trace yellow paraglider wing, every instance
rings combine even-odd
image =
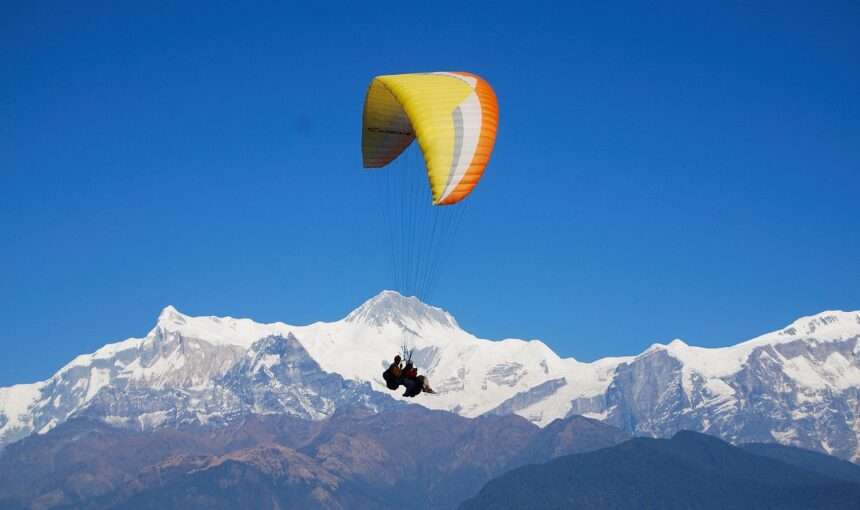
[[[450,205],[458,202],[470,193],[483,173],[493,149],[498,122],[498,109],[496,97],[488,83],[479,77],[468,73],[418,73],[374,77],[367,94],[364,110],[362,147],[364,166],[368,168],[383,167],[395,159],[417,138],[424,157],[434,205]]]

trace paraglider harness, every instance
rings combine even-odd
[[[399,377],[393,373],[394,363],[384,371],[382,375],[388,389],[393,390],[397,390],[400,385],[405,385],[408,391],[403,395],[413,397],[421,392],[421,388],[423,385],[421,380],[417,378],[411,379],[407,377],[407,372],[414,369],[414,365],[412,361],[412,357],[414,349],[410,349],[404,344],[401,348],[402,360],[405,362]]]
[[[382,374],[384,380],[388,389],[392,390],[396,390],[401,383],[402,377],[402,367],[401,370],[401,374],[399,377],[393,373],[393,368],[396,367],[394,363],[386,369]]]

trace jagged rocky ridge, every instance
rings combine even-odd
[[[119,425],[144,429],[175,423],[217,423],[251,413],[290,412],[313,420],[329,416],[340,403],[360,398],[372,406],[383,405],[371,390],[386,391],[380,375],[387,361],[405,341],[414,346],[417,364],[428,373],[440,395],[416,400],[423,405],[472,417],[484,414],[518,414],[543,427],[558,418],[580,414],[607,422],[632,434],[667,437],[682,429],[702,431],[734,442],[777,441],[860,461],[860,312],[827,312],[800,319],[785,328],[730,347],[711,349],[692,347],[677,339],[667,345],[655,344],[638,356],[601,359],[590,364],[558,357],[542,342],[511,339],[496,341],[482,340],[462,330],[450,313],[387,290],[364,303],[342,320],[295,327],[284,323],[259,324],[247,319],[185,316],[170,306],[163,311],[155,328],[145,337],[107,345],[92,354],[78,357],[45,382],[0,389],[0,443],[5,444],[35,432],[45,432],[73,415],[85,413]],[[248,351],[254,342],[275,334],[305,349],[310,358],[290,363],[315,362],[327,375],[343,377],[337,385],[320,375],[299,378],[301,384],[274,383],[302,375],[302,368],[281,371],[277,353],[266,352],[265,342]]]
[[[43,433],[72,416],[88,416],[116,426],[140,430],[187,424],[222,425],[249,415],[287,415],[306,420],[318,420],[331,416],[338,407],[345,404],[364,406],[375,411],[397,403],[390,397],[372,390],[369,384],[346,380],[338,375],[323,371],[293,335],[269,335],[251,344],[243,354],[237,346],[210,344],[200,339],[188,339],[177,333],[156,328],[153,338],[134,348],[121,350],[111,357],[93,355],[85,366],[73,362],[39,389],[44,396],[27,419],[18,421]],[[18,434],[28,429],[19,425]]]

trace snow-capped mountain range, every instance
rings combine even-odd
[[[541,426],[575,413],[598,419],[637,435],[668,436],[683,428],[706,432],[734,442],[775,441],[818,450],[860,462],[860,312],[827,312],[799,319],[785,328],[730,347],[712,349],[687,346],[682,340],[653,345],[639,356],[607,358],[588,363],[558,356],[541,341],[480,339],[460,328],[454,318],[445,311],[391,291],[383,291],[340,320],[296,326],[283,323],[261,324],[248,319],[186,316],[168,305],[148,335],[109,344],[93,353],[77,357],[46,381],[0,388],[0,447],[33,433],[44,433],[74,415],[87,414],[117,425],[141,429],[188,423],[218,424],[248,414],[284,413],[315,421],[330,416],[339,405],[360,403],[376,410],[401,400],[474,418],[485,413],[520,415]],[[440,394],[409,400],[387,390],[380,374],[404,343],[414,348],[414,361]]]

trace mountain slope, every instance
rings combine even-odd
[[[629,436],[609,426],[577,416],[542,429],[517,416],[492,416],[470,419],[417,406],[395,406],[380,414],[361,406],[341,406],[333,415],[317,421],[277,414],[255,415],[217,427],[194,425],[142,431],[113,427],[96,420],[75,418],[42,435],[35,435],[9,446],[0,456],[0,508],[255,508],[380,508],[391,494],[408,494],[413,500],[410,506],[417,509],[453,508],[496,475],[527,462],[542,462],[564,452],[580,452],[624,442]]]
[[[613,509],[651,508],[672,509],[713,509],[736,508],[759,509],[844,509],[860,507],[860,485],[831,478],[769,458],[750,453],[709,436],[682,431],[669,440],[637,438],[613,447],[587,453],[567,456],[542,464],[522,467],[489,482],[476,497],[460,505],[463,510],[530,508],[534,510],[564,508]]]
[[[860,467],[856,464],[828,455],[808,450],[772,443],[747,443],[738,446],[744,450],[757,455],[774,459],[793,466],[814,472],[833,479],[860,484]]]
[[[667,437],[684,428],[705,432],[739,443],[777,441],[840,456],[848,460],[860,461],[860,312],[827,312],[800,319],[785,328],[730,347],[711,349],[692,347],[677,339],[667,345],[655,344],[638,356],[600,359],[590,364],[559,357],[539,340],[482,340],[463,330],[446,311],[385,290],[340,320],[293,327],[284,323],[259,324],[247,319],[187,316],[167,306],[147,337],[110,344],[89,355],[79,356],[47,381],[0,389],[0,447],[35,432],[43,433],[74,415],[87,413],[124,426],[144,429],[191,421],[216,424],[240,416],[288,409],[316,420],[330,414],[339,400],[330,389],[326,402],[301,393],[305,383],[292,385],[293,393],[272,383],[287,373],[270,364],[271,352],[251,361],[244,356],[260,338],[293,336],[321,370],[404,401],[398,392],[388,392],[380,374],[404,343],[414,347],[414,358],[439,394],[405,401],[469,416],[517,414],[543,427],[558,418],[579,415],[599,419],[636,435]],[[308,381],[320,391],[329,387]]]
[[[113,401],[125,393],[144,406],[144,396],[154,391],[185,403],[201,400],[193,396],[200,391],[213,395],[213,382],[227,374],[254,342],[265,337],[294,335],[322,370],[354,381],[367,382],[374,389],[400,399],[399,393],[388,392],[380,374],[405,342],[414,348],[414,358],[440,395],[419,400],[428,407],[453,411],[465,416],[477,416],[534,387],[573,371],[583,390],[608,385],[606,376],[609,366],[583,364],[560,358],[541,342],[510,339],[496,342],[477,338],[459,328],[455,320],[446,312],[387,290],[362,305],[342,320],[294,327],[283,323],[258,324],[246,319],[184,316],[171,306],[164,309],[155,328],[146,337],[109,344],[92,354],[79,356],[45,382],[0,389],[0,444],[6,444],[34,432],[45,432],[73,415],[98,404],[98,393]],[[159,425],[165,418],[157,408],[126,420],[125,426],[147,427]],[[228,411],[194,409],[193,417],[201,420],[218,419]],[[229,401],[232,395],[214,395],[224,408],[235,408],[237,403]],[[534,422],[549,423],[555,416]]]
[[[65,367],[49,381],[37,385],[41,394],[31,405],[29,414],[19,415],[0,430],[12,440],[33,430],[43,433],[73,416],[86,416],[131,429],[142,430],[187,424],[222,425],[249,415],[282,414],[316,421],[331,415],[341,405],[362,405],[377,410],[396,403],[386,395],[372,391],[369,384],[346,380],[338,375],[323,371],[293,335],[262,337],[242,352],[237,346],[211,343],[157,327],[153,336],[137,342],[124,342],[122,346],[110,345],[87,357],[80,357]]]
[[[590,414],[638,435],[666,437],[681,429],[702,431],[735,442],[778,442],[815,450],[857,461],[860,457],[860,313],[826,312],[815,316],[801,319],[786,328],[731,347],[712,349],[692,347],[677,340],[665,346],[657,344],[630,362],[619,366],[607,391],[596,399],[574,399],[573,412]]]

